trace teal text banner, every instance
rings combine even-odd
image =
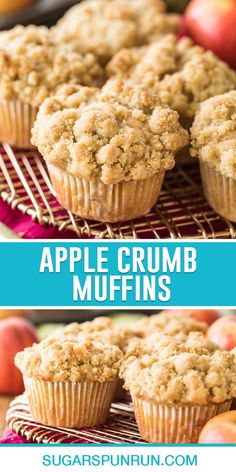
[[[202,242],[190,241],[186,242],[146,241],[117,241],[109,242],[105,241],[56,241],[30,242],[16,241],[0,243],[0,307],[81,307],[85,308],[96,307],[143,307],[147,308],[205,306],[231,307],[236,306],[235,273],[236,251],[236,242]]]

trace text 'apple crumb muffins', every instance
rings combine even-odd
[[[31,25],[26,27],[17,26],[11,30],[0,32],[0,66],[1,70],[0,79],[0,140],[8,143],[17,147],[28,148],[32,147],[31,142],[31,129],[34,123],[40,104],[48,97],[56,93],[59,87],[65,84],[74,84],[91,85],[102,79],[103,72],[95,56],[90,53],[82,54],[77,51],[72,44],[56,44],[49,29],[43,26],[39,27]]]
[[[199,111],[196,115],[191,131],[191,153],[193,157],[198,157],[199,159],[203,187],[205,195],[209,203],[217,213],[230,220],[236,222],[236,91],[232,91],[222,95],[214,97],[202,103]]]
[[[110,222],[123,221],[138,217],[147,213],[155,203],[159,195],[165,171],[173,168],[175,154],[188,143],[188,133],[180,126],[177,112],[160,106],[158,96],[131,83],[113,79],[101,89],[68,86],[63,88],[57,96],[46,100],[40,108],[32,134],[32,143],[38,147],[46,162],[59,202],[69,211],[84,218]]]
[[[164,104],[177,111],[180,115],[184,124],[188,127],[192,120],[202,101],[236,88],[236,72],[231,69],[228,65],[219,59],[210,51],[206,51],[201,47],[195,44],[188,38],[184,38],[178,41],[175,35],[168,35],[159,41],[153,44],[139,48],[128,49],[124,49],[116,54],[107,66],[107,71],[109,76],[119,76],[141,84],[157,93],[162,104]]]
[[[176,14],[166,14],[165,5],[163,1],[159,0],[109,0],[87,0],[71,8],[59,21],[53,31],[56,39],[65,42],[74,42],[80,51],[95,53],[103,64],[107,62],[116,52],[123,48],[142,45],[152,42],[169,33],[177,33],[180,26],[180,16]]]
[[[122,356],[122,352],[114,345],[86,339],[71,338],[70,340],[56,339],[50,338],[22,351],[16,355],[15,362],[23,375],[31,413],[34,419],[40,423],[52,426],[83,428],[105,423],[109,413],[111,403],[114,397],[118,379],[118,374]]]
[[[200,432],[209,419],[222,412],[229,410],[233,399],[236,394],[236,363],[234,354],[219,350],[209,350],[203,347],[190,347],[185,344],[170,340],[169,344],[158,346],[155,352],[128,357],[121,368],[121,375],[125,381],[125,388],[130,390],[134,407],[135,415],[141,435],[145,440],[155,443],[197,443]]]

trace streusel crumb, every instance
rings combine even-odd
[[[189,38],[184,38],[178,42],[174,35],[168,35],[156,43],[141,48],[123,49],[115,55],[107,67],[107,71],[110,76],[119,76],[130,79],[152,90],[157,93],[162,104],[164,104],[177,111],[184,117],[193,118],[199,107],[200,102],[216,95],[235,89],[236,85],[236,72],[230,69],[228,65],[217,58],[213,53],[193,44]]]
[[[55,331],[52,336],[60,336],[72,335],[76,336],[82,332],[88,334],[96,332],[100,333],[102,331],[111,329],[113,325],[113,321],[111,317],[107,316],[103,316],[99,317],[96,317],[94,320],[81,323],[76,323],[78,322],[71,323],[60,329]]]
[[[160,330],[167,335],[172,336],[180,334],[181,336],[189,334],[192,331],[197,331],[201,332],[205,334],[207,332],[208,326],[205,322],[203,322],[196,320],[189,315],[185,314],[177,313],[174,315],[168,311],[160,314],[152,315],[149,319],[147,323],[146,332],[146,336],[150,335],[156,330]]]
[[[79,334],[79,338],[81,336],[89,337],[89,339],[98,339],[103,342],[118,346],[124,354],[125,354],[130,342],[133,338],[137,339],[141,339],[141,335],[140,332],[135,330],[135,326],[126,327],[117,327],[99,332],[95,331],[89,334],[84,332]]]
[[[125,380],[125,387],[131,391],[131,395],[157,404],[204,405],[211,403],[220,403],[231,399],[236,396],[236,360],[233,354],[223,351],[218,350],[212,353],[202,348],[191,348],[184,345],[173,346],[169,345],[161,350],[150,355],[144,355],[139,358],[135,357],[130,357],[125,361],[120,374]]]
[[[159,0],[109,0],[88,0],[71,8],[58,23],[52,32],[59,41],[72,41],[76,43],[79,50],[86,52],[92,52],[99,56],[103,63],[113,56],[116,52],[125,47],[130,47],[150,43],[169,33],[177,33],[180,23],[180,19],[179,15],[173,14],[166,15],[164,3]]]
[[[152,354],[153,352],[160,351],[169,345],[178,345],[182,344],[187,347],[194,348],[199,348],[207,350],[209,352],[213,352],[221,348],[216,344],[207,339],[205,335],[201,332],[193,331],[188,334],[181,332],[173,336],[169,336],[165,334],[160,330],[155,332],[149,336],[143,339],[133,338],[130,342],[127,348],[125,353],[127,357],[134,356],[139,357],[145,354]]]
[[[122,181],[141,180],[153,176],[161,170],[167,170],[173,168],[175,154],[188,144],[188,133],[180,126],[177,113],[167,108],[163,108],[157,104],[157,97],[151,93],[129,83],[121,85],[120,79],[107,85],[99,92],[96,88],[92,93],[78,86],[78,100],[74,88],[71,97],[65,94],[56,96],[45,101],[39,111],[32,134],[32,143],[36,145],[46,161],[65,170],[70,174],[86,179],[99,178],[106,184],[115,184]],[[120,91],[116,96],[116,88]],[[75,109],[74,103],[78,104]]]
[[[196,116],[191,130],[192,146],[191,152],[192,156],[200,158],[213,166],[224,175],[236,179],[236,91],[232,91],[222,95],[214,97],[202,103],[199,111]]]
[[[18,99],[33,106],[38,107],[43,101],[46,98],[57,92],[58,88],[65,84],[74,84],[91,85],[99,81],[103,75],[103,71],[93,53],[79,53],[75,47],[71,44],[56,44],[50,31],[45,27],[30,26],[26,27],[18,26],[8,31],[0,32],[0,65],[1,69],[0,82],[0,94],[2,98],[7,100]]]
[[[40,343],[32,346],[17,354],[15,360],[16,365],[21,371],[26,376],[48,381],[96,381],[103,382],[114,379],[118,375],[122,354],[118,347],[114,345],[101,343],[99,341],[71,339],[69,340],[63,340],[50,338]]]
[[[115,345],[119,347],[123,353],[125,352],[130,341],[134,337],[140,338],[144,336],[144,331],[142,328],[141,320],[127,326],[115,326],[111,317],[98,317],[92,321],[81,323],[72,323],[53,332],[51,338],[67,339],[69,340],[75,337],[80,340],[83,339],[88,339],[102,342],[102,343]]]

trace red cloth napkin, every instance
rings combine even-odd
[[[15,433],[10,430],[6,430],[2,438],[0,438],[0,444],[29,444],[30,442],[28,441],[23,437]]]
[[[44,227],[34,222],[33,221],[30,216],[22,214],[19,210],[12,210],[8,204],[4,202],[0,199],[0,221],[3,223],[22,238],[27,239],[75,239],[79,237],[72,231],[64,230],[66,231],[60,232],[59,230],[52,227]]]

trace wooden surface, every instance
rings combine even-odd
[[[13,397],[5,396],[0,396],[0,437],[2,436],[5,429],[7,425],[6,424],[5,417],[6,419],[6,414],[9,404],[11,401]]]

